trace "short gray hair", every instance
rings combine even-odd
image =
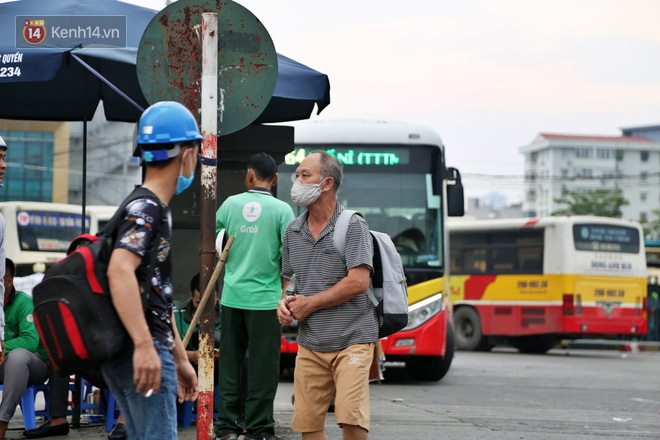
[[[324,151],[314,151],[312,152],[320,154],[321,164],[321,172],[322,176],[327,177],[332,177],[334,182],[333,187],[335,190],[335,192],[338,192],[342,182],[343,178],[343,169],[342,165],[337,158],[331,155]]]

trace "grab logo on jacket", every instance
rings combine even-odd
[[[243,207],[242,214],[246,221],[251,222],[255,222],[259,218],[262,211],[261,205],[257,202],[253,201],[248,203]]]

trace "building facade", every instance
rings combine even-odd
[[[642,137],[650,139],[656,141],[660,142],[660,125],[648,125],[646,126],[639,126],[633,127],[621,128],[622,134],[625,136]]]
[[[557,203],[556,199],[564,197],[570,192],[583,192],[600,189],[613,190],[620,189],[629,205],[622,207],[623,219],[644,220],[660,205],[660,141],[638,136],[588,136],[540,133],[531,144],[521,147],[520,152],[525,155],[525,175],[523,211],[526,217],[547,216],[566,206]]]
[[[77,204],[82,204],[83,172],[83,122],[63,122],[0,120],[0,134],[9,146],[7,157],[8,168],[4,188],[0,193],[0,202],[11,201],[30,201]],[[133,157],[136,123],[110,122],[105,120],[101,106],[94,117],[87,125],[87,173],[85,185],[87,205],[117,205],[143,180],[139,157]]]
[[[135,148],[135,123],[116,122],[105,120],[101,106],[94,117],[87,125],[87,150],[86,205],[95,205],[118,206],[136,185],[140,185],[142,181],[142,171],[139,158],[132,155]],[[83,177],[82,173],[83,161],[83,122],[72,122],[70,132],[71,143],[70,148],[69,183],[68,203],[81,204],[82,200]]]
[[[11,201],[30,201],[68,203],[69,169],[69,122],[28,121],[16,120],[0,120],[0,134],[9,146],[6,161],[8,168],[6,173],[4,190],[0,192],[0,202]]]
[[[465,215],[466,218],[482,220],[484,219],[518,218],[523,217],[523,211],[521,202],[510,205],[506,204],[506,198],[504,198],[504,204],[490,203],[492,200],[488,198],[468,198]]]

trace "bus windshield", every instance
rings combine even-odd
[[[58,252],[67,250],[72,240],[81,234],[82,220],[81,214],[77,214],[58,212],[36,211],[20,211],[16,213],[16,218],[20,250],[26,251]],[[89,232],[90,217],[86,216],[86,231]]]
[[[387,233],[392,239],[401,256],[404,266],[413,268],[443,268],[443,240],[440,197],[434,189],[433,165],[437,159],[432,158],[434,148],[413,146],[386,150],[390,153],[375,153],[383,148],[361,146],[351,151],[351,155],[336,156],[344,163],[344,178],[338,194],[338,200],[345,208],[359,211],[363,214],[371,229]],[[299,149],[287,156],[287,165],[280,166],[280,177],[278,183],[278,193],[280,198],[291,204],[289,193],[295,177],[295,169],[302,158]],[[358,163],[358,157],[372,159],[380,157],[382,159],[396,157],[398,161],[383,160]],[[292,205],[294,212],[300,214],[305,210]],[[329,149],[330,154],[337,153],[341,149]],[[351,163],[350,157],[356,158]]]

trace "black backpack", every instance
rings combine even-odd
[[[83,234],[72,241],[65,258],[59,261],[46,272],[42,281],[33,290],[34,311],[33,315],[39,335],[53,365],[61,375],[67,375],[98,367],[105,362],[130,349],[133,344],[113,305],[108,284],[107,270],[118,226],[124,215],[127,205],[138,198],[149,198],[159,203],[150,191],[139,187],[127,197],[106,226],[97,235]],[[144,279],[143,302],[145,306],[150,288],[148,283],[153,273],[158,241],[164,220],[164,211],[150,250],[149,275]]]

